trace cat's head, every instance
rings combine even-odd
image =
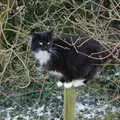
[[[48,32],[36,32],[32,34],[32,39],[31,48],[33,52],[36,52],[40,50],[47,51],[49,50],[52,45],[52,31]]]

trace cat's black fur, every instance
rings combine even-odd
[[[89,80],[90,79],[92,79],[95,74],[100,67],[100,65],[102,62],[102,60],[94,59],[87,57],[93,53],[96,53],[101,51],[101,48],[99,42],[91,38],[91,39],[85,34],[81,35],[65,35],[65,34],[57,36],[54,38],[53,39],[52,32],[39,32],[37,33],[33,33],[32,42],[31,48],[33,52],[36,52],[40,50],[44,50],[48,51],[51,55],[50,60],[44,66],[48,71],[53,70],[54,72],[54,70],[63,74],[64,75],[63,79],[60,80],[63,82],[67,82],[71,81],[75,79],[84,78],[86,79],[85,82]],[[97,54],[92,57],[100,58],[100,54]],[[43,46],[40,46],[39,42],[43,42]],[[73,47],[72,43],[74,43],[76,41],[75,45]],[[48,44],[49,41],[49,46]]]

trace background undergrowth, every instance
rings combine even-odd
[[[120,48],[120,0],[0,0],[0,106],[5,106],[3,107],[14,105],[22,106],[27,105],[32,105],[36,103],[42,104],[54,94],[62,95],[61,89],[57,88],[54,80],[48,75],[44,74],[42,75],[36,67],[39,64],[34,59],[31,54],[30,47],[29,35],[33,32],[38,31],[47,31],[54,30],[54,35],[64,33],[71,34],[87,33],[95,39],[99,41],[103,47],[105,46],[109,48],[109,44],[114,43]],[[118,58],[114,61],[109,61],[105,63],[104,68],[101,70],[99,84],[91,83],[87,86],[91,87],[101,90],[101,89],[109,95],[108,102],[112,102],[119,105],[120,97],[120,65],[119,67],[120,59]]]

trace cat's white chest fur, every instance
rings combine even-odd
[[[50,53],[44,50],[39,50],[38,52],[34,53],[34,54],[36,58],[37,59],[38,59],[41,65],[46,64],[50,59]]]

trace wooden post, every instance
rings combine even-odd
[[[76,97],[75,93],[76,95],[75,91],[75,88],[64,88],[64,120],[75,120],[75,109]]]

